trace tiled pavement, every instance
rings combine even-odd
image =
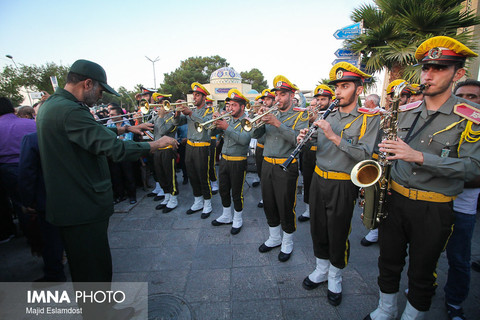
[[[329,305],[326,298],[326,285],[311,291],[304,290],[301,285],[304,278],[313,270],[315,261],[313,255],[308,223],[298,223],[294,238],[295,244],[293,255],[287,263],[277,261],[278,248],[263,254],[258,252],[258,246],[269,237],[264,211],[256,206],[260,198],[260,187],[254,188],[250,186],[254,174],[248,173],[245,188],[244,225],[241,232],[233,237],[230,233],[230,226],[213,227],[210,221],[221,214],[220,196],[214,195],[213,202],[214,213],[209,219],[201,220],[199,212],[190,216],[184,214],[193,201],[190,185],[180,185],[179,207],[166,215],[154,209],[157,204],[142,191],[138,191],[139,202],[133,206],[122,203],[116,206],[116,212],[111,218],[109,231],[114,270],[114,281],[149,281],[149,294],[168,293],[181,298],[187,303],[196,319],[361,319],[376,307],[378,297],[377,274],[378,246],[362,247],[359,241],[367,233],[359,218],[359,209],[355,212],[352,224],[350,261],[344,273],[342,305],[335,307]],[[32,257],[24,238],[17,238],[0,246],[0,281],[31,281],[41,276],[42,259]],[[442,254],[438,267],[438,288],[427,319],[447,320],[443,304],[447,265],[446,256]],[[472,272],[471,292],[464,306],[468,319],[480,319],[480,273]],[[480,260],[480,233],[477,226],[472,245],[472,257]],[[302,196],[298,195],[297,210],[299,214],[305,210]],[[400,285],[403,293],[407,286],[405,271]],[[402,293],[399,298],[399,305],[403,307],[407,300]]]

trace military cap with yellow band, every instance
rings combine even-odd
[[[274,88],[270,90],[272,91],[272,92],[281,90],[282,91],[287,91],[294,92],[298,90],[299,90],[299,88],[288,80],[285,76],[281,75],[279,75],[274,78],[273,83]]]
[[[169,94],[159,93],[156,92],[152,94],[152,99],[155,101],[159,102],[165,99],[167,99],[171,97],[173,95]]]
[[[248,105],[249,101],[238,89],[230,89],[225,100],[226,101],[228,102],[232,100],[238,102],[243,102]]]
[[[262,98],[269,97],[275,99],[275,94],[271,92],[273,91],[269,89],[264,89],[261,94]]]
[[[206,96],[210,95],[210,94],[206,88],[204,86],[197,82],[195,82],[191,84],[191,88],[192,90],[188,93],[198,92],[204,94]]]
[[[339,82],[359,81],[363,82],[365,78],[371,78],[371,76],[363,72],[351,64],[346,62],[339,62],[333,66],[329,74],[330,81],[329,84],[330,86]]]
[[[386,89],[386,93],[388,94],[392,94],[395,90],[396,87],[404,82],[408,83],[406,80],[402,79],[397,79],[389,83],[389,84]],[[402,94],[410,94],[411,92],[412,91],[406,88],[405,86],[401,93]]]
[[[206,103],[213,103],[214,100],[211,98],[207,96],[206,99]]]
[[[334,97],[334,92],[331,88],[326,85],[322,84],[321,84],[317,86],[314,91],[314,97],[321,96],[326,96],[332,98]]]
[[[445,36],[436,36],[425,41],[418,47],[415,53],[415,57],[420,65],[426,64],[449,65],[459,64],[463,66],[467,57],[477,57],[478,55],[462,43],[452,38]]]
[[[411,89],[411,91],[410,89],[412,95],[415,95],[422,94],[422,90],[419,87],[421,86],[418,84],[412,84],[410,85]]]
[[[256,96],[254,100],[256,101],[264,99],[263,98],[262,94],[261,94],[257,96]]]

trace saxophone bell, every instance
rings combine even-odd
[[[378,182],[380,178],[382,173],[382,169],[380,165],[377,161],[371,160],[365,160],[360,162],[355,165],[351,172],[351,181],[357,186],[362,188],[366,188],[373,185]]]

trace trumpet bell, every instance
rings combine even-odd
[[[381,176],[382,170],[378,162],[373,160],[365,160],[360,162],[355,165],[351,172],[351,180],[356,186],[364,188],[371,186],[378,182]]]
[[[196,131],[199,133],[203,132],[204,128],[204,127],[205,126],[200,123],[196,122],[194,123]]]
[[[251,121],[248,119],[242,119],[241,121],[241,125],[243,129],[244,130],[248,132],[249,132],[253,129],[253,125]]]

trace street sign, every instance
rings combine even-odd
[[[336,30],[334,34],[334,37],[338,40],[351,39],[361,34],[361,24],[360,22],[345,27],[341,29]]]
[[[344,49],[337,49],[335,53],[336,57],[341,58],[349,58],[355,56],[355,54],[352,50]]]
[[[358,68],[358,58],[354,58],[356,59],[335,59],[332,63],[332,65],[334,65],[340,62],[346,62],[351,64]]]

